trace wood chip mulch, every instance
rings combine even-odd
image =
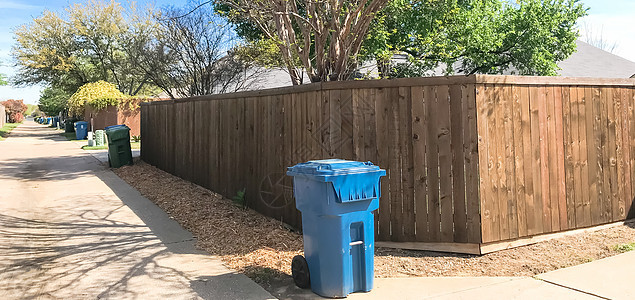
[[[135,165],[114,169],[115,173],[168,213],[174,219],[197,237],[197,246],[202,249],[221,258],[227,266],[245,274],[261,284],[266,284],[268,280],[289,277],[291,258],[302,253],[303,243],[301,234],[288,230],[281,222],[264,216],[252,210],[246,210],[233,204],[230,200],[199,186],[176,177],[138,160]],[[616,246],[635,242],[635,230],[631,224],[618,226],[594,232],[573,235],[531,245],[497,252],[480,256],[377,248],[375,255],[375,277],[427,276],[530,276],[611,256],[622,253]]]

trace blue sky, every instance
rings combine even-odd
[[[590,29],[595,33],[601,32],[605,40],[618,43],[614,53],[635,62],[635,0],[582,0],[586,7],[590,7],[589,15],[582,20],[581,34],[584,35],[585,27]],[[14,72],[10,65],[12,64],[10,53],[13,42],[13,29],[22,24],[27,23],[34,17],[39,16],[45,9],[59,11],[77,1],[69,0],[44,0],[38,1],[30,0],[26,1],[16,0],[0,0],[0,60],[4,64],[0,68],[0,72],[11,76]],[[11,99],[24,99],[26,103],[37,104],[41,87],[35,86],[26,88],[0,87],[0,100]],[[159,7],[168,5],[183,6],[189,1],[185,0],[140,0],[136,3],[151,3]]]

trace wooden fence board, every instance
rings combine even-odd
[[[565,156],[565,174],[566,196],[567,228],[577,228],[577,215],[582,213],[581,209],[582,207],[581,182],[580,146],[579,129],[580,118],[578,106],[577,89],[574,87],[563,87],[563,100],[564,122]]]
[[[465,186],[466,204],[467,239],[469,243],[477,243],[481,241],[481,225],[479,193],[480,176],[479,175],[479,150],[478,152],[479,136],[477,130],[476,86],[472,84],[462,86],[462,108],[465,113],[463,130],[465,151],[464,149],[465,174],[466,188]]]
[[[480,205],[481,241],[486,242],[495,240],[492,216],[493,204],[493,197],[494,193],[492,187],[493,160],[491,159],[492,155],[489,153],[491,149],[488,144],[490,140],[489,135],[491,131],[491,125],[488,121],[493,109],[488,97],[488,87],[484,85],[475,86],[476,107],[478,114],[477,122],[479,173],[479,191]]]
[[[510,123],[505,113],[506,99],[504,87],[491,89],[494,96],[494,102],[496,106],[495,111],[495,117],[497,120],[497,125],[494,129],[494,134],[496,137],[496,155],[495,159],[496,165],[496,182],[498,201],[496,201],[498,205],[496,212],[498,220],[499,239],[505,240],[510,238],[509,213],[509,201],[507,184],[506,161],[506,150],[508,146],[508,141],[505,135],[506,123]]]
[[[424,87],[412,87],[411,90],[411,113],[413,148],[413,165],[414,187],[415,212],[416,232],[416,241],[429,241],[428,224],[427,189],[426,166],[426,150],[427,132],[426,115],[424,99]]]
[[[389,127],[389,159],[391,206],[391,234],[394,241],[405,241],[403,227],[403,202],[401,164],[402,153],[399,141],[400,121],[400,102],[399,88],[390,88],[390,99],[391,105]]]
[[[511,86],[503,86],[502,103],[504,103],[503,114],[503,120],[504,124],[503,128],[504,132],[505,143],[504,147],[505,151],[504,157],[505,187],[507,211],[500,212],[507,217],[508,234],[509,238],[518,238],[518,222],[516,196],[516,185],[514,139],[514,124],[515,120],[513,118],[513,95]]]
[[[611,219],[617,221],[625,218],[624,210],[625,206],[625,200],[627,196],[624,189],[627,184],[624,180],[624,171],[625,169],[623,147],[623,140],[622,136],[623,128],[622,124],[623,120],[623,116],[622,111],[623,107],[622,102],[622,89],[614,89],[613,100],[614,105],[613,107],[614,111],[613,115],[615,120],[615,157],[614,157],[616,172],[616,198],[613,199],[612,216],[614,217]]]
[[[592,213],[592,223],[597,224],[603,223],[603,206],[604,188],[603,184],[602,167],[604,164],[602,157],[602,148],[603,135],[602,131],[605,126],[602,121],[603,120],[602,115],[600,95],[600,89],[594,86],[591,90],[592,112],[588,115],[591,115],[593,120],[592,128],[594,141],[593,142],[593,168],[590,167],[590,176],[594,177],[593,183],[595,183],[597,193],[594,198],[592,195],[591,209]]]
[[[530,90],[530,119],[531,125],[532,165],[532,176],[534,195],[534,209],[532,212],[535,227],[528,228],[528,234],[535,234],[544,232],[544,204],[543,206],[544,198],[543,192],[544,184],[544,180],[542,179],[544,158],[543,155],[544,151],[542,142],[544,131],[543,133],[544,122],[543,118],[544,110],[544,97],[540,88],[534,88]]]
[[[469,128],[467,121],[467,114],[466,107],[462,102],[467,100],[462,95],[465,91],[464,86],[456,85],[450,87],[450,112],[451,134],[452,167],[453,213],[454,218],[453,222],[454,228],[453,242],[468,242],[467,231],[467,207],[465,193],[465,188],[466,184],[465,177],[465,168],[466,164],[465,159],[466,143],[463,128]]]
[[[411,241],[415,239],[415,218],[414,195],[414,181],[413,166],[412,128],[411,113],[412,109],[411,96],[411,87],[402,87],[398,89],[399,95],[399,142],[401,157],[401,163],[399,167],[401,171],[402,213],[404,240]]]
[[[634,196],[633,189],[633,166],[631,163],[632,155],[635,155],[631,151],[631,144],[633,143],[631,127],[630,125],[633,121],[632,116],[632,107],[633,103],[632,94],[632,89],[624,88],[622,92],[622,102],[623,106],[622,111],[623,116],[622,131],[625,171],[624,169],[625,193],[625,197],[624,214],[626,219],[631,218],[630,209],[631,209]]]
[[[376,104],[376,130],[378,154],[378,163],[382,168],[387,169],[387,176],[384,176],[381,180],[381,193],[383,201],[380,199],[379,209],[378,236],[381,240],[390,240],[391,232],[390,224],[391,208],[391,203],[389,172],[389,162],[388,158],[389,154],[388,146],[390,112],[391,110],[391,104],[389,100],[390,95],[387,89],[378,89],[376,95],[377,99]]]
[[[550,211],[551,219],[551,230],[556,231],[560,231],[559,210],[558,167],[557,148],[558,142],[558,138],[556,134],[556,122],[555,109],[556,103],[554,95],[554,87],[546,87],[547,115],[547,127],[548,155],[548,176],[549,180],[548,184],[549,188],[548,209]]]
[[[554,110],[556,142],[557,183],[557,187],[559,220],[559,226],[560,230],[564,230],[568,229],[567,211],[566,192],[564,162],[565,157],[564,150],[563,119],[563,100],[562,87],[557,85],[554,89]]]
[[[523,108],[521,104],[521,98],[523,87],[513,86],[511,87],[512,99],[512,103],[513,123],[513,141],[514,155],[515,187],[514,191],[515,195],[515,202],[517,205],[517,226],[516,237],[520,237],[527,236],[527,216],[526,207],[528,202],[526,188],[524,157],[525,153],[524,149],[523,140],[524,135],[523,131],[529,125],[525,123],[522,116],[523,112]]]
[[[437,89],[431,86],[424,89],[424,100],[428,123],[427,124],[427,141],[426,146],[427,168],[428,192],[428,229],[430,240],[436,241],[440,239],[441,228],[440,227],[441,218],[439,191],[439,159],[438,155],[439,151],[438,144],[439,122],[439,117],[437,111]]]
[[[609,112],[609,108],[612,103],[612,95],[611,90],[604,87],[600,89],[600,99],[601,101],[600,106],[602,122],[601,127],[601,140],[602,162],[602,170],[603,182],[602,187],[603,197],[601,198],[602,202],[601,218],[603,223],[607,223],[612,219],[611,212],[611,201],[613,197],[610,172],[611,168],[611,124],[612,120]]]
[[[588,150],[593,139],[591,138],[592,134],[592,127],[592,115],[587,115],[588,110],[592,112],[591,101],[587,94],[587,89],[583,87],[576,87],[579,118],[579,135],[580,169],[580,192],[575,193],[581,196],[581,209],[576,209],[576,223],[577,227],[585,227],[592,224],[591,215],[591,208],[590,204],[591,190],[589,170]],[[576,181],[576,187],[578,184]]]
[[[536,231],[536,219],[535,215],[537,208],[535,204],[534,193],[534,178],[532,170],[533,165],[532,154],[532,129],[529,88],[525,86],[520,86],[515,89],[520,89],[519,93],[519,100],[520,104],[518,108],[520,111],[521,133],[522,137],[521,142],[523,146],[522,161],[523,159],[523,167],[520,171],[523,173],[524,183],[525,220],[524,224],[526,227],[523,231],[519,232],[521,236],[527,236]]]
[[[437,132],[438,140],[439,180],[439,194],[441,229],[441,241],[453,241],[453,220],[452,177],[451,169],[452,163],[451,140],[450,113],[449,86],[437,86],[437,107],[436,112],[438,115],[438,128]]]

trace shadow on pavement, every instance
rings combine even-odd
[[[0,281],[5,283],[5,294],[23,297],[57,296],[59,292],[68,292],[67,289],[72,289],[80,282],[85,282],[104,280],[89,285],[101,291],[100,296],[123,294],[134,295],[135,291],[128,289],[128,280],[132,277],[144,274],[146,269],[152,268],[154,273],[162,273],[156,269],[165,269],[163,273],[172,273],[176,270],[156,264],[153,259],[167,251],[147,227],[117,222],[105,222],[109,218],[97,219],[89,210],[82,214],[82,220],[74,222],[51,222],[21,218],[0,214],[0,250],[5,257],[0,265]],[[115,272],[99,276],[90,273],[97,269],[105,270],[110,269]],[[107,278],[112,278],[113,273],[124,273],[121,277],[109,285]]]
[[[92,176],[93,171],[85,167],[83,164],[94,159],[89,156],[84,156],[71,155],[67,156],[60,156],[40,157],[16,159],[5,161],[0,161],[0,177],[11,178],[34,181],[46,181],[50,180],[59,181],[75,179],[81,177],[88,176]],[[57,160],[64,160],[68,162],[65,166],[60,166]]]

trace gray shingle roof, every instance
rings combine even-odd
[[[562,70],[558,72],[561,76],[570,77],[585,77],[608,78],[628,78],[635,75],[635,63],[626,59],[608,52],[584,42],[577,40],[577,51],[568,58],[558,64]]]

